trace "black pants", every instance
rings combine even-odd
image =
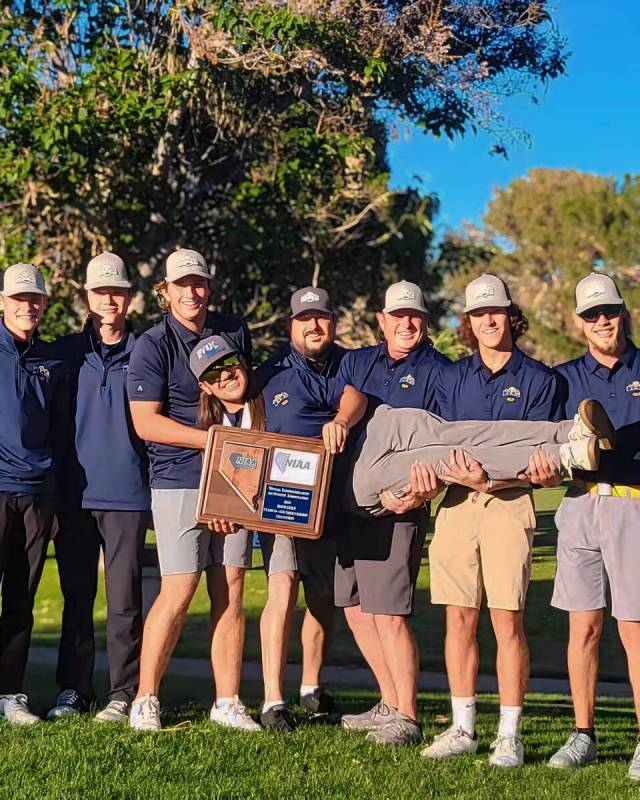
[[[0,575],[2,602],[0,617],[0,694],[16,694],[22,691],[24,675],[33,624],[33,611],[34,599],[41,576],[54,520],[54,510],[51,498],[35,495],[13,496],[0,493]]]
[[[105,581],[107,600],[107,650],[110,678],[109,700],[130,700],[135,696],[139,677],[139,665],[143,623],[141,584],[142,558],[149,511],[78,510],[60,515],[60,531],[54,540],[64,604],[56,680],[61,689],[74,689],[87,700],[94,700],[93,676],[95,653],[93,610],[97,587],[100,547],[104,549]]]

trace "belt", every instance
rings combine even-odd
[[[630,486],[618,484],[598,483],[586,482],[584,485],[586,491],[596,495],[612,497],[640,498],[640,486]]]

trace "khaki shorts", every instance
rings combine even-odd
[[[436,516],[434,537],[429,549],[432,603],[476,608],[480,608],[484,589],[489,609],[523,610],[531,573],[531,552],[536,522],[531,490],[516,488],[503,490],[496,494],[477,493],[460,486],[452,486],[448,490]]]

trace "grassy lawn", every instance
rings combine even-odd
[[[331,727],[305,726],[293,735],[235,733],[208,725],[206,715],[211,688],[208,681],[170,679],[163,688],[166,730],[158,734],[136,734],[125,727],[104,727],[86,720],[46,723],[23,731],[0,726],[0,799],[17,800],[39,797],[43,800],[175,798],[366,798],[512,798],[629,798],[638,796],[638,787],[626,779],[628,761],[635,745],[635,724],[629,705],[602,699],[598,707],[600,764],[575,773],[556,772],[546,767],[544,761],[565,738],[571,726],[571,711],[566,697],[529,696],[523,728],[527,762],[523,770],[511,772],[492,769],[487,764],[487,747],[495,734],[497,702],[494,696],[482,696],[479,706],[479,753],[454,762],[432,763],[421,758],[416,748],[390,750],[366,743],[362,736]],[[420,696],[426,738],[444,730],[448,705],[445,696],[429,694]],[[50,672],[31,668],[28,687],[36,709],[43,710],[54,692]],[[340,693],[338,698],[344,710],[360,710],[372,705],[373,696],[365,693]],[[256,700],[258,690],[247,687],[246,698]],[[179,702],[180,710],[170,710],[173,702]],[[185,708],[184,697],[193,699]]]
[[[564,490],[554,489],[537,491],[538,529],[535,540],[533,571],[533,579],[529,592],[526,621],[530,641],[532,674],[538,676],[563,676],[565,672],[565,652],[567,632],[566,614],[550,607],[555,561],[555,532],[553,516]],[[443,608],[430,605],[428,594],[429,580],[426,550],[420,575],[413,623],[420,645],[422,668],[443,672],[442,650],[444,626]],[[62,605],[55,561],[52,556],[47,562],[37,598],[34,644],[57,645]],[[192,603],[188,620],[177,650],[177,655],[203,657],[208,655],[208,599],[203,581]],[[266,582],[262,569],[258,566],[248,572],[246,579],[245,604],[247,613],[247,632],[245,657],[249,660],[259,660],[259,616],[266,600]],[[625,680],[626,664],[615,626],[609,620],[606,626],[601,649],[601,678]],[[342,615],[338,613],[336,634],[328,661],[337,664],[362,664]],[[495,651],[488,616],[484,611],[480,624],[481,672],[494,673]],[[104,590],[101,586],[96,608],[96,628],[99,647],[104,647],[106,612]],[[295,662],[299,661],[299,636],[293,636],[290,658]],[[301,591],[295,621],[298,632],[304,611],[303,593]]]

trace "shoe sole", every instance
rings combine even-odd
[[[596,400],[590,399],[586,399],[581,401],[578,407],[578,413],[582,421],[588,429],[590,431],[599,438],[602,449],[607,450],[614,449],[616,433],[612,423],[603,406]]]
[[[590,465],[590,471],[594,471],[599,468],[600,460],[600,441],[597,436],[594,435],[588,442],[588,454]]]
[[[545,763],[547,767],[552,769],[567,770],[574,770],[598,764],[598,758],[581,765],[577,766],[568,766],[557,764],[553,764],[549,762]]]

